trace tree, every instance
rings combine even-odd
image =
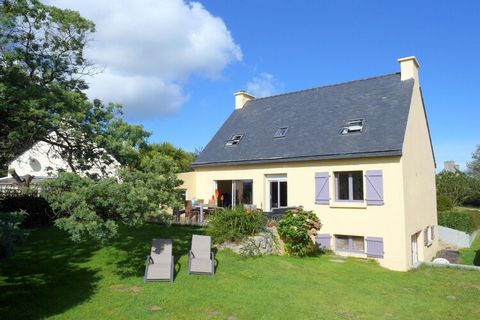
[[[166,207],[180,206],[180,202],[175,189],[180,183],[176,176],[178,169],[174,162],[167,157],[158,154],[151,157],[144,158],[142,170],[131,168],[120,171],[120,181],[113,178],[106,178],[95,180],[70,173],[61,173],[57,179],[46,180],[42,184],[42,196],[46,198],[55,212],[55,225],[68,232],[74,241],[79,241],[89,237],[101,241],[109,240],[117,235],[119,224],[136,225],[143,223],[147,216],[152,217],[163,213]]]
[[[455,206],[457,206],[473,195],[474,190],[475,186],[475,181],[464,173],[458,170],[455,172],[443,171],[437,174],[436,179],[437,195],[444,195],[450,198]]]
[[[468,170],[468,174],[475,179],[480,182],[480,145],[476,145],[476,149],[472,154],[472,161],[467,164]]]
[[[142,148],[142,155],[144,156],[151,157],[156,154],[159,154],[167,157],[173,160],[181,172],[191,171],[191,164],[194,160],[195,156],[193,153],[185,151],[181,148],[177,148],[170,143],[166,142],[161,144],[151,144],[146,146]]]
[[[94,23],[82,17],[77,12],[44,5],[36,0],[5,0],[0,5],[0,138],[0,167],[4,167],[16,156],[33,145],[36,141],[44,141],[62,150],[62,158],[67,161],[72,172],[88,169],[92,163],[99,162],[107,164],[112,160],[109,153],[124,165],[138,165],[140,157],[138,150],[150,134],[144,130],[142,126],[133,126],[120,119],[121,106],[116,104],[103,104],[100,100],[89,101],[83,91],[88,88],[82,76],[94,74],[95,70],[90,62],[84,56],[84,49],[91,35],[95,30]]]
[[[116,235],[119,223],[134,225],[142,222],[146,215],[159,214],[164,206],[179,206],[178,195],[175,189],[180,183],[176,176],[179,169],[174,160],[158,152],[148,155],[140,152],[147,148],[146,138],[150,135],[143,127],[129,124],[121,119],[121,104],[105,104],[98,100],[89,101],[84,91],[88,87],[82,77],[96,72],[93,66],[84,56],[84,48],[95,29],[94,24],[74,11],[60,9],[45,5],[36,0],[5,0],[0,2],[0,166],[4,166],[18,154],[31,147],[35,142],[44,141],[58,148],[73,173],[61,173],[58,178],[45,181],[41,191],[56,214],[55,224],[60,228],[69,232],[72,238],[78,241],[86,237],[91,237],[98,240],[106,240]],[[86,172],[94,164],[102,163],[106,165],[113,161],[112,156],[119,161],[124,169],[120,170],[118,178],[93,179],[74,174],[80,171]],[[16,176],[21,183],[27,183],[26,179]]]

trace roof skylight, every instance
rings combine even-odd
[[[278,128],[274,135],[274,138],[278,138],[285,137],[286,134],[288,130],[288,127],[280,127],[282,128]]]
[[[226,141],[225,146],[233,146],[239,144],[239,143],[243,136],[243,134],[236,134],[232,135],[231,139]]]
[[[341,134],[344,135],[355,133],[361,133],[363,130],[364,119],[356,119],[354,120],[347,121],[346,126],[342,129]]]

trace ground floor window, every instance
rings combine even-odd
[[[335,235],[335,240],[336,250],[338,251],[359,252],[363,253],[365,250],[365,246],[364,237],[360,236],[344,235]]]

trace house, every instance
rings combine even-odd
[[[460,166],[453,161],[454,160],[450,160],[448,161],[444,161],[444,167],[443,171],[449,172],[453,172],[454,173],[460,170]]]
[[[323,225],[316,242],[340,255],[377,259],[382,266],[394,270],[404,271],[416,266],[422,261],[430,261],[435,255],[438,248],[435,178],[435,162],[418,74],[419,64],[415,57],[398,59],[402,72],[257,99],[243,91],[235,93],[235,109],[193,164],[195,172],[180,174],[188,198],[216,199],[222,205],[253,205],[266,211],[301,205],[317,213]]]
[[[43,141],[39,141],[23,152],[9,164],[8,169],[14,169],[19,176],[23,176],[28,174],[35,177],[31,184],[35,184],[43,179],[56,176],[61,171],[71,172],[71,170],[66,160],[61,157],[61,147],[56,146]],[[121,166],[111,155],[108,163],[100,161],[92,164],[91,168],[78,173],[82,175],[97,176],[107,176],[111,177],[116,176],[116,170]],[[0,178],[0,185],[14,185],[16,180],[11,177]],[[54,136],[54,133],[49,134]]]

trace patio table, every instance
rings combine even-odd
[[[204,219],[204,209],[213,209],[211,210],[217,209],[221,210],[225,209],[223,207],[219,207],[215,205],[203,204],[196,204],[198,205],[194,205],[193,207],[200,210],[200,218],[199,223],[203,225]]]

